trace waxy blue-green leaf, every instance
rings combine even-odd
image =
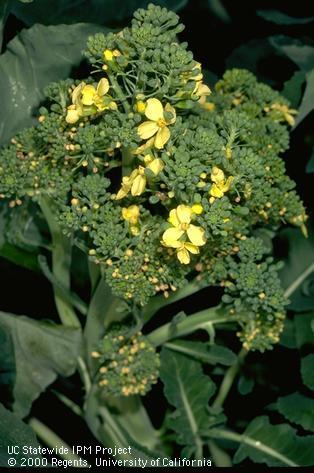
[[[300,426],[307,430],[314,432],[314,400],[301,394],[296,392],[278,399],[276,405],[278,410],[287,420]]]
[[[296,314],[294,318],[294,322],[296,338],[297,346],[301,349],[304,345],[310,346],[310,345],[314,346],[314,334],[313,330],[314,316],[314,311],[304,313]]]
[[[150,2],[175,11],[182,9],[186,4],[188,0],[90,0],[34,0],[32,5],[23,5],[16,3],[13,7],[13,13],[20,19],[29,26],[35,23],[40,23],[48,25],[63,23],[71,24],[79,22],[86,22],[109,25],[121,22],[131,17],[134,11],[140,8],[146,8]]]
[[[270,41],[273,46],[283,53],[301,69],[305,73],[306,81],[306,85],[302,100],[299,109],[299,113],[296,119],[294,127],[298,126],[302,121],[314,108],[314,47],[303,43],[299,40],[282,35],[270,37]]]
[[[231,350],[226,347],[218,345],[209,345],[209,343],[205,343],[201,342],[184,340],[176,340],[166,343],[166,347],[177,352],[196,359],[204,363],[213,364],[221,364],[229,366],[233,364],[237,359],[235,354]]]
[[[27,446],[38,448],[39,444],[33,431],[30,427],[18,418],[17,416],[0,404],[0,420],[1,418],[0,427],[0,467],[8,468],[8,459],[14,457],[19,467],[22,458],[30,457],[30,455],[22,452],[22,447]],[[19,452],[13,455],[8,452],[8,447],[19,446]],[[36,454],[37,459],[41,457],[41,455]]]
[[[9,43],[5,52],[0,57],[0,69],[1,85],[0,96],[2,121],[0,123],[0,145],[6,144],[11,137],[22,129],[36,123],[37,108],[43,98],[43,88],[49,83],[53,81],[66,78],[70,75],[72,67],[79,64],[82,59],[82,51],[86,43],[88,36],[105,30],[98,26],[89,24],[77,24],[75,25],[65,25],[51,26],[35,25],[28,30],[24,30]]]
[[[257,15],[261,17],[267,21],[280,25],[301,25],[310,23],[314,21],[314,17],[292,17],[286,14],[274,9],[270,9],[268,10],[257,10]]]
[[[289,308],[295,311],[304,311],[314,309],[314,289],[313,285],[314,277],[314,244],[313,231],[309,228],[309,237],[305,238],[299,229],[285,229],[280,234],[284,241],[288,242],[288,255],[285,261],[284,267],[279,272],[279,276],[282,282],[283,287],[288,293],[288,297],[291,302]]]
[[[301,359],[301,374],[303,382],[307,387],[313,391],[314,391],[314,354],[310,354]]]
[[[11,338],[13,350],[12,356],[15,366],[15,381],[13,389],[14,401],[13,410],[19,417],[25,417],[29,412],[33,401],[59,376],[70,376],[76,370],[77,358],[81,349],[81,330],[56,325],[48,321],[37,321],[26,317],[0,312],[0,328],[6,332]],[[0,363],[2,355],[0,352]]]
[[[239,463],[248,458],[257,463],[265,463],[270,467],[281,466],[279,467],[295,466],[312,466],[314,463],[314,435],[311,435],[302,437],[297,435],[295,430],[288,424],[271,425],[267,416],[262,416],[254,419],[248,426],[242,436],[242,444],[238,449],[234,457],[234,462]]]
[[[176,408],[169,418],[169,426],[177,433],[177,442],[182,445],[191,445],[198,449],[201,444],[201,433],[207,431],[209,422],[208,403],[215,390],[215,386],[211,379],[203,373],[201,363],[190,358],[185,355],[164,348],[161,353],[161,365],[160,376],[164,386],[164,393],[169,403]]]

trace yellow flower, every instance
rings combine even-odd
[[[284,120],[291,126],[293,126],[295,122],[295,118],[292,116],[298,114],[298,111],[294,109],[289,109],[287,105],[283,105],[278,103],[273,103],[270,108],[273,110],[280,112],[282,115]]]
[[[167,125],[173,124],[176,119],[176,113],[174,108],[168,103],[166,104],[165,109],[159,100],[155,98],[152,98],[147,100],[145,111],[145,116],[150,120],[144,122],[139,126],[137,130],[139,135],[142,139],[148,139],[154,137],[154,146],[158,149],[162,149],[168,141],[170,137],[170,131]]]
[[[150,155],[149,154],[144,157],[144,161],[147,169],[148,169],[153,172],[154,175],[156,176],[163,170],[164,166],[164,165],[163,161],[159,158],[154,158]]]
[[[138,113],[143,114],[145,112],[145,108],[146,108],[145,102],[144,102],[140,100],[136,102],[135,108]]]
[[[193,214],[193,210],[188,206],[184,205],[180,205],[175,209],[171,210],[169,216],[168,220],[172,227],[167,229],[163,234],[161,243],[165,246],[176,249],[178,259],[183,264],[188,264],[190,261],[190,257],[189,253],[195,254],[199,254],[199,247],[204,245],[206,243],[205,232],[203,228],[191,224]]]
[[[127,221],[132,225],[136,225],[138,221],[140,213],[140,209],[139,206],[135,205],[132,205],[126,208],[122,208],[122,215],[123,219]]]
[[[139,166],[137,169],[133,170],[130,176],[126,176],[122,178],[122,183],[121,188],[118,192],[116,196],[116,200],[123,199],[130,191],[132,196],[139,196],[145,191],[147,180],[145,173],[145,167]],[[146,155],[144,158],[144,162],[146,166],[146,168],[151,170],[156,177],[164,166],[163,161],[159,158],[154,158],[150,155]]]
[[[75,123],[83,116],[87,116],[109,109],[116,110],[117,106],[115,102],[113,102],[109,96],[105,97],[109,90],[109,83],[106,78],[102,78],[99,82],[96,89],[93,85],[87,84],[87,85],[83,82],[74,88],[72,95],[72,104],[67,108],[66,122],[71,124]]]
[[[117,49],[113,50],[106,49],[103,53],[103,57],[104,61],[109,62],[113,61],[115,56],[116,57],[121,56],[121,52],[118,50]]]
[[[212,203],[214,202],[215,198],[221,198],[230,188],[233,181],[233,176],[229,176],[228,179],[225,179],[225,176],[223,171],[219,168],[215,166],[212,168],[211,179],[214,184],[211,186],[210,193],[211,196],[210,201]]]
[[[145,169],[143,166],[139,166],[137,169],[133,170],[130,176],[124,176],[122,179],[122,183],[121,187],[116,196],[116,200],[119,200],[123,198],[131,191],[132,196],[137,196],[141,195],[144,191],[146,186],[146,182]]]
[[[209,87],[201,81],[197,81],[194,89],[192,94],[192,98],[197,97],[198,97],[198,101],[201,105],[205,103],[206,101],[206,97],[211,94],[211,91]]]

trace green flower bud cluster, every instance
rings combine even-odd
[[[99,363],[99,368],[97,376],[99,385],[103,390],[105,395],[121,396],[140,395],[145,395],[157,381],[159,374],[159,369],[160,363],[159,356],[155,349],[141,332],[130,335],[130,327],[119,326],[111,328],[105,336],[102,341],[98,351],[92,352],[92,357],[96,358]]]
[[[228,269],[227,279],[224,281],[225,293],[222,299],[230,308],[230,313],[239,315],[239,320],[242,330],[238,333],[245,349],[257,349],[262,351],[271,348],[271,345],[279,341],[279,337],[283,327],[283,322],[285,315],[285,307],[287,303],[278,276],[278,271],[282,263],[274,263],[272,256],[263,259],[266,250],[261,239],[252,237],[239,243],[238,258],[226,258]]]
[[[0,197],[12,208],[31,201],[38,202],[41,196],[48,194],[55,202],[56,216],[65,231],[100,267],[113,291],[131,304],[145,305],[152,296],[162,293],[167,296],[193,278],[224,287],[230,308],[238,312],[246,339],[259,325],[259,333],[266,333],[264,338],[253,337],[250,346],[264,348],[271,339],[267,334],[284,312],[283,295],[276,275],[277,266],[269,261],[254,260],[254,245],[242,246],[259,229],[265,227],[275,231],[284,224],[296,225],[306,234],[306,212],[279,154],[289,148],[288,126],[293,124],[295,113],[286,99],[266,85],[260,84],[249,71],[235,69],[226,72],[212,93],[204,83],[201,66],[187,49],[187,45],[179,43],[176,35],[182,30],[177,15],[152,4],[147,10],[137,10],[131,25],[118,33],[98,34],[88,39],[86,55],[92,65],[93,71],[84,81],[64,80],[50,85],[45,91],[46,99],[39,111],[38,125],[19,134],[7,148],[0,150]],[[245,251],[253,255],[246,261],[240,255]],[[270,289],[269,278],[274,279]]]

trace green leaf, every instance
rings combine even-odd
[[[302,311],[314,309],[314,293],[313,289],[314,265],[314,239],[311,230],[308,239],[303,236],[299,229],[285,229],[280,234],[284,242],[288,244],[288,255],[285,261],[284,267],[278,272],[283,286],[288,292],[288,297],[291,302],[289,309],[296,311]]]
[[[87,22],[108,25],[124,21],[132,16],[133,12],[139,8],[146,8],[152,0],[44,0],[35,0],[32,4],[27,6],[16,3],[13,7],[13,13],[20,19],[29,26],[35,23],[40,23],[48,25],[63,23],[70,24],[80,22]],[[153,3],[166,7],[171,10],[178,10],[183,8],[186,4],[188,0],[155,0]]]
[[[299,70],[300,71],[295,71],[291,78],[285,82],[283,87],[282,94],[290,101],[292,108],[298,108],[301,100],[302,94],[302,88],[306,77],[304,72]]]
[[[22,446],[30,446],[34,448],[38,448],[39,444],[33,431],[28,425],[23,422],[15,415],[10,411],[4,408],[5,407],[0,403],[0,417],[1,421],[0,426],[0,467],[8,467],[8,460],[13,457],[16,461],[18,466],[22,458],[27,458],[32,455],[22,453]],[[8,453],[8,447],[19,446],[19,453],[13,455]],[[36,455],[36,457],[41,458],[41,455]]]
[[[267,10],[257,10],[257,15],[261,17],[267,21],[280,25],[300,25],[310,23],[314,21],[314,17],[306,17],[302,18],[292,17],[281,12],[277,10],[271,9]]]
[[[296,39],[281,35],[270,37],[270,41],[272,45],[283,53],[301,69],[306,75],[306,86],[300,107],[299,108],[299,113],[296,119],[294,127],[298,126],[302,121],[314,108],[314,47],[303,43]]]
[[[15,367],[14,402],[13,410],[19,417],[24,417],[29,413],[32,403],[46,388],[50,384],[55,380],[58,375],[67,376],[73,374],[76,368],[76,362],[81,346],[81,334],[79,330],[56,325],[48,321],[36,321],[24,316],[18,316],[11,314],[0,312],[0,327],[10,335],[13,344]],[[0,360],[4,354],[1,353]]]
[[[309,160],[306,167],[306,173],[314,173],[314,148],[312,152]]]
[[[285,418],[291,422],[302,426],[305,430],[314,431],[314,399],[309,398],[297,392],[284,397],[280,397],[277,401],[277,409]]]
[[[295,330],[294,321],[291,320],[286,318],[284,322],[284,328],[280,336],[280,340],[279,344],[287,348],[293,349],[297,348]]]
[[[233,364],[236,360],[236,355],[229,349],[225,347],[217,345],[212,346],[207,343],[183,340],[174,340],[176,341],[167,342],[165,346],[170,349],[196,359],[204,363],[213,364],[218,364],[218,363],[229,366]]]
[[[35,109],[43,98],[43,88],[50,82],[68,77],[73,66],[79,64],[82,59],[81,51],[85,45],[88,36],[102,30],[99,26],[88,24],[77,24],[75,25],[66,25],[50,26],[36,25],[29,29],[23,31],[8,44],[6,52],[0,56],[1,91],[0,96],[2,117],[5,117],[0,126],[0,144],[6,144],[10,137],[26,126],[30,126],[37,122],[33,116]],[[43,6],[46,2],[41,2]]]
[[[215,386],[208,376],[203,374],[201,363],[195,361],[184,355],[180,354],[168,349],[163,348],[161,354],[161,367],[160,376],[164,386],[164,393],[169,403],[177,409],[169,417],[169,426],[177,433],[177,442],[182,445],[189,445],[198,447],[201,442],[201,433],[208,430],[208,403],[215,390]]]
[[[257,463],[266,463],[268,467],[279,466],[312,466],[314,463],[314,435],[302,437],[298,436],[293,428],[287,424],[273,425],[269,423],[269,419],[264,415],[253,420],[246,429],[242,437],[242,444],[238,449],[234,457],[234,462],[238,463],[248,458]]]
[[[299,69],[305,71],[303,72],[308,72],[312,70],[314,66],[314,47],[303,43],[299,40],[288,36],[281,35],[270,36],[269,40],[271,45],[285,55],[299,67]]]
[[[313,320],[314,322],[314,311],[306,313],[298,314],[295,315],[294,320],[295,329],[297,345],[300,349],[305,345],[314,345]]]
[[[301,104],[299,108],[299,113],[296,119],[295,126],[296,126],[311,112],[314,108],[314,68],[306,74],[306,87],[303,96]]]
[[[252,392],[252,391],[254,387],[254,380],[245,376],[241,375],[238,382],[238,390],[241,395],[246,395]]]
[[[308,388],[314,391],[314,354],[310,354],[301,359],[301,374],[303,382]]]

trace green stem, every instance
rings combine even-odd
[[[82,465],[84,461],[80,457],[72,452],[72,448],[68,445],[54,432],[48,427],[36,418],[32,418],[29,420],[29,424],[32,428],[40,440],[49,447],[52,448],[61,449],[63,446],[62,453],[56,452],[58,456],[68,461],[75,461]]]
[[[59,392],[52,389],[53,394],[66,406],[75,414],[79,416],[83,416],[83,412],[80,406],[79,406],[65,395]]]
[[[230,440],[239,443],[243,443],[272,457],[280,461],[286,465],[295,467],[300,465],[293,462],[288,458],[259,441],[244,434],[240,434],[230,431],[218,428],[214,428],[209,431],[209,435],[214,438]]]
[[[145,307],[142,311],[142,318],[146,324],[156,312],[162,308],[177,301],[187,297],[197,292],[203,288],[197,281],[193,281],[183,287],[170,295],[167,299],[162,295],[155,296],[151,300]]]
[[[173,321],[162,326],[161,326],[146,336],[154,346],[162,345],[171,339],[187,335],[199,329],[204,329],[208,330],[208,325],[220,324],[233,321],[235,318],[231,316],[224,317],[219,313],[220,305],[212,308],[207,309],[186,317],[182,320],[175,323]]]
[[[83,381],[86,393],[87,393],[90,391],[91,387],[91,381],[89,373],[86,365],[85,362],[82,357],[78,357],[77,362],[78,360],[78,367],[81,377],[81,378]]]
[[[223,406],[224,402],[228,395],[235,379],[243,363],[243,361],[248,352],[242,348],[238,355],[237,359],[233,365],[226,371],[225,375],[221,384],[217,395],[211,407],[217,408],[221,408]]]
[[[129,148],[122,147],[121,151],[122,155],[122,175],[124,176],[128,176],[131,174],[132,170],[132,164],[134,160],[134,154],[132,154]]]
[[[122,90],[115,77],[109,72],[107,72],[108,78],[111,85],[115,92],[117,97],[121,102],[123,106],[126,113],[129,113],[131,110],[130,105],[127,100]]]
[[[58,285],[53,285],[56,306],[61,320],[64,325],[72,327],[81,327],[76,314],[70,302],[65,298],[64,294],[59,285],[70,291],[70,274],[72,250],[72,241],[64,236],[54,216],[52,209],[52,203],[49,198],[46,196],[40,199],[40,206],[48,224],[51,233],[52,243],[52,272],[59,284]]]
[[[297,289],[309,275],[313,272],[314,272],[314,263],[313,263],[307,267],[303,273],[296,279],[293,282],[286,290],[285,293],[284,292],[286,298],[289,298]]]

